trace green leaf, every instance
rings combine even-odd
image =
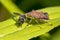
[[[58,25],[60,25],[60,22],[59,22],[60,21],[60,16],[59,15],[60,15],[60,11],[59,10],[60,10],[60,7],[49,7],[49,8],[42,9],[42,11],[48,12],[49,13],[49,18],[51,19],[47,21],[47,23],[44,24],[40,24],[40,25],[34,25],[32,24],[33,25],[25,26],[26,28],[22,29],[22,30],[19,30],[19,28],[17,28],[15,24],[11,24],[11,26],[9,26],[7,28],[1,29],[1,31],[0,31],[1,33],[0,34],[4,34],[5,36],[3,36],[2,38],[0,38],[1,40],[20,40],[21,38],[22,40],[27,40],[29,39],[46,33],[58,26]],[[41,11],[41,10],[38,10],[38,11]],[[26,25],[26,24],[23,24],[23,25]],[[11,30],[8,30],[8,29],[11,29]],[[4,30],[6,30],[4,31]],[[8,31],[7,31],[8,30]],[[19,30],[19,31],[18,31]],[[6,34],[6,35],[5,34]],[[8,35],[7,34],[8,34]]]

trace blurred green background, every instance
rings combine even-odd
[[[60,4],[60,0],[14,0],[14,1],[19,8],[24,11],[27,12],[31,11],[32,9],[36,9],[34,10],[39,9],[52,6],[59,6]]]
[[[35,10],[45,8],[55,6],[60,6],[60,0],[12,0],[17,6],[18,8],[25,12],[28,12],[34,9]],[[60,27],[59,27],[57,28],[56,28],[49,32],[50,36],[49,38],[47,37],[41,37],[39,36],[35,38],[29,39],[31,40],[60,40]],[[9,13],[7,9],[0,3],[0,21],[6,20],[7,19],[11,17],[8,15],[11,15],[7,13]],[[6,18],[5,19],[5,17],[6,17]],[[44,39],[42,39],[42,38],[43,38]]]

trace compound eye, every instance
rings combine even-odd
[[[21,15],[21,18],[22,16],[25,20],[26,18],[26,16],[25,15]]]
[[[24,22],[24,18],[20,18],[18,21],[19,24],[23,24]]]

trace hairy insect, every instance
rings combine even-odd
[[[41,12],[39,12],[35,10],[32,10],[32,11],[25,14],[21,14],[18,20],[19,25],[20,24],[22,24],[26,21],[24,20],[28,21],[27,20],[31,21],[29,22],[30,24],[32,20],[31,20],[32,18],[36,19],[41,20],[49,20],[48,13],[46,12],[39,11]],[[35,20],[37,22],[38,24],[37,20]]]

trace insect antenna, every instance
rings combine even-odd
[[[21,14],[14,12],[15,15],[21,15]]]

